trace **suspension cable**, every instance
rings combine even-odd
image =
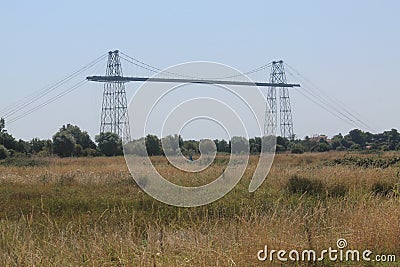
[[[11,124],[31,114],[35,111],[40,109],[50,104],[64,96],[72,92],[81,87],[88,82],[85,78],[84,80],[82,80],[71,87],[63,91],[55,96],[40,104],[34,107],[15,117],[10,119],[8,123],[9,124]]]
[[[360,116],[357,112],[353,111],[348,108],[342,103],[337,99],[331,96],[321,89],[291,66],[286,63],[284,64],[292,71],[296,73],[299,78],[303,80],[303,85],[302,87],[309,91],[315,98],[317,98],[326,105],[330,106],[332,108],[336,111],[357,124],[357,127],[365,128],[375,132],[374,128],[369,125],[360,118],[353,114],[356,113]],[[295,78],[294,74],[287,70],[287,72]],[[320,92],[325,95],[325,98],[317,92]],[[303,86],[308,83],[309,87]]]
[[[68,82],[79,75],[83,72],[93,67],[100,62],[106,57],[106,54],[101,55],[101,56],[82,67],[76,71],[75,71],[58,81],[49,86],[35,92],[17,101],[2,109],[0,113],[4,113],[0,117],[7,118],[24,109],[28,106],[39,100]]]

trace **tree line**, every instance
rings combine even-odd
[[[178,135],[167,136],[162,140],[155,135],[148,135],[141,139],[129,142],[125,147],[128,153],[155,156],[180,150],[184,155],[203,153],[211,153],[215,151],[222,153],[247,153],[258,154],[263,149],[269,151],[274,148],[278,152],[302,153],[307,152],[324,152],[332,150],[343,151],[360,151],[364,150],[379,151],[389,151],[400,150],[400,133],[395,129],[375,134],[354,129],[346,135],[338,134],[329,139],[325,136],[309,137],[302,139],[277,137],[276,139],[271,137],[255,137],[248,140],[243,137],[234,137],[229,140],[184,140]],[[122,141],[118,135],[113,133],[102,133],[96,136],[93,141],[88,133],[75,125],[68,124],[63,126],[49,139],[44,140],[37,138],[27,141],[15,139],[5,128],[5,120],[0,118],[0,159],[24,155],[71,157],[104,156],[117,156],[123,154]]]
[[[121,138],[117,134],[111,133],[102,133],[96,136],[94,142],[86,131],[82,131],[79,127],[71,124],[63,125],[52,137],[52,139],[44,139],[34,138],[28,142],[21,139],[17,140],[9,133],[5,129],[5,124],[4,119],[0,119],[0,159],[4,159],[8,157],[19,156],[23,155],[28,156],[32,155],[43,156],[51,156],[55,155],[61,157],[103,156],[115,156],[123,154]]]

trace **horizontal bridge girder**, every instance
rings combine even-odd
[[[88,81],[101,82],[130,82],[134,81],[145,82],[161,82],[182,83],[186,83],[209,84],[234,85],[250,86],[271,87],[300,87],[299,84],[275,83],[257,82],[247,82],[233,81],[223,80],[201,79],[171,78],[161,78],[139,77],[134,77],[112,76],[88,76],[87,79]]]

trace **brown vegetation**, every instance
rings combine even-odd
[[[338,158],[343,158],[344,153],[327,153],[294,155],[290,154],[277,155],[270,173],[260,189],[251,194],[247,189],[257,158],[253,156],[245,176],[236,188],[220,200],[210,205],[196,208],[177,208],[158,202],[141,191],[130,176],[122,157],[110,158],[47,159],[48,163],[29,166],[0,166],[0,266],[7,266],[270,266],[281,263],[258,262],[256,253],[266,245],[276,249],[311,249],[320,250],[336,246],[337,238],[345,238],[351,248],[362,250],[367,248],[376,253],[396,254],[400,259],[400,199],[394,190],[385,190],[392,185],[395,190],[399,180],[398,173],[400,169],[398,165],[382,168],[327,164]],[[211,180],[222,172],[226,163],[226,156],[219,156],[216,162],[207,171],[200,175],[186,176],[166,162],[165,158],[157,157],[152,159],[161,173],[168,175],[171,181],[179,183],[202,184]],[[327,260],[315,266],[337,266]],[[307,264],[287,262],[285,266],[302,266]],[[351,266],[366,266],[363,262],[351,262]],[[392,154],[379,155],[389,158]],[[352,155],[359,158],[369,156]]]

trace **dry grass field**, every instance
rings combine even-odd
[[[390,159],[399,155],[393,154],[367,155],[332,152],[300,155],[285,154],[277,155],[271,171],[263,185],[254,193],[249,193],[247,189],[258,158],[253,156],[243,179],[227,196],[210,205],[194,208],[177,208],[156,201],[141,191],[130,176],[123,157],[109,158],[95,158],[39,159],[30,166],[0,165],[0,266],[396,266],[396,263],[336,262],[325,261],[312,263],[306,262],[262,262],[257,260],[257,252],[265,246],[275,249],[295,250],[312,249],[319,251],[335,246],[338,238],[346,238],[350,248],[361,250],[368,249],[377,254],[397,254],[397,266],[400,266],[400,199],[398,194],[400,165],[392,164],[388,166],[360,165],[353,159],[374,158]],[[200,184],[211,180],[222,172],[228,157],[220,155],[207,172],[187,177],[171,166],[161,156],[152,159],[158,170],[177,183]],[[351,156],[353,160],[340,162],[333,160]]]

